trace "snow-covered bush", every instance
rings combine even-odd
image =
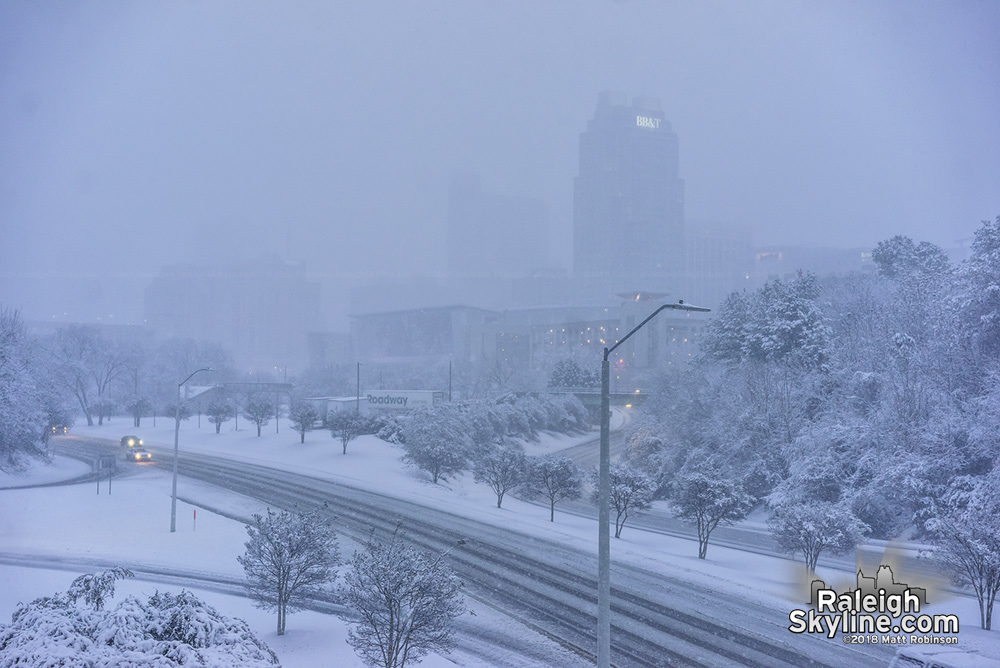
[[[380,439],[390,443],[399,444],[403,442],[403,436],[405,419],[392,413],[384,412],[377,412],[368,416],[368,427],[371,433]]]
[[[453,407],[445,406],[421,411],[416,411],[408,417],[403,433],[405,454],[403,458],[405,462],[430,474],[433,483],[437,484],[439,479],[445,479],[454,474],[462,472],[467,468],[471,442],[468,435],[468,431],[459,414]]]
[[[277,657],[242,620],[227,618],[189,592],[183,591],[178,595],[157,592],[146,601],[130,595],[109,611],[83,604],[69,594],[57,594],[20,605],[8,625],[0,625],[0,668],[173,668],[177,667],[236,668],[260,668],[279,665]],[[89,583],[108,583],[107,573],[89,577]],[[83,594],[89,587],[80,584],[76,593]]]

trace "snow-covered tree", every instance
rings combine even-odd
[[[885,277],[895,279],[904,279],[919,275],[939,275],[949,267],[948,255],[939,247],[928,242],[921,242],[915,245],[911,238],[899,234],[890,239],[878,243],[872,253],[872,259],[878,267],[879,274]]]
[[[40,387],[42,383],[39,354],[26,332],[18,312],[0,307],[0,470],[16,469],[22,466],[22,455],[39,456],[43,454],[39,446],[44,441],[43,431],[46,427],[45,398]]]
[[[254,514],[253,523],[245,526],[250,539],[245,543],[246,552],[237,558],[246,575],[245,587],[259,608],[277,611],[277,635],[284,635],[287,613],[303,608],[303,604],[322,593],[326,585],[336,579],[336,567],[340,562],[336,535],[325,516],[317,511],[305,513],[275,512],[268,508],[266,516]]]
[[[430,473],[433,483],[467,469],[470,443],[468,432],[458,413],[447,407],[434,408],[415,412],[409,416],[403,431],[404,462]]]
[[[818,288],[816,277],[812,274],[801,274],[789,283],[777,280],[768,283],[751,295],[733,293],[720,307],[718,316],[712,319],[707,326],[702,351],[710,359],[729,362],[749,361],[793,361],[813,368],[822,366],[827,361],[830,331],[823,313],[817,304]]]
[[[152,409],[152,405],[150,401],[144,397],[134,396],[126,400],[123,406],[128,413],[133,419],[133,427],[140,427],[141,419],[145,415],[149,414]]]
[[[169,402],[164,408],[164,414],[169,417],[183,421],[189,420],[193,414],[190,404],[185,401],[182,401],[178,404],[175,397],[174,401]]]
[[[626,434],[625,440],[626,444],[625,450],[622,456],[622,461],[651,476],[657,475],[660,464],[660,456],[665,448],[664,440],[661,434],[663,428],[653,420],[647,419],[640,422]]]
[[[549,388],[591,388],[600,385],[600,373],[595,370],[585,371],[573,358],[566,358],[557,362],[553,368],[549,381]]]
[[[936,546],[932,552],[933,556],[952,576],[956,584],[971,586],[977,597],[981,616],[981,628],[991,630],[993,608],[997,594],[1000,590],[1000,475],[995,473],[972,484],[971,492],[966,493],[960,487],[952,492],[937,515],[926,523]]]
[[[50,344],[51,352],[59,372],[59,377],[76,398],[89,426],[93,425],[92,401],[107,397],[113,383],[127,374],[128,351],[122,342],[102,336],[95,327],[71,325],[57,331]]]
[[[629,514],[636,514],[650,508],[657,485],[650,478],[638,470],[626,465],[612,465],[609,471],[610,493],[610,503],[616,514],[615,521],[615,538],[619,538]],[[594,504],[598,503],[599,489],[599,472],[596,468],[591,473],[592,494],[591,499]]]
[[[988,355],[995,355],[1000,349],[1000,215],[993,221],[983,221],[981,227],[976,231],[971,247],[971,256],[959,269],[960,284],[959,305],[962,316],[964,336],[975,344],[979,350]]]
[[[478,459],[473,468],[475,482],[488,484],[497,496],[497,507],[500,509],[504,495],[515,487],[524,482],[526,463],[526,457],[521,449],[513,446],[501,445],[494,448],[484,456]]]
[[[98,419],[98,426],[102,426],[105,419],[110,419],[117,408],[117,403],[107,397],[102,397],[91,402],[92,415]]]
[[[216,433],[220,433],[222,424],[230,420],[234,416],[235,412],[233,405],[227,401],[221,400],[216,400],[209,404],[206,410],[206,414],[209,422],[215,425]]]
[[[854,516],[850,508],[844,503],[833,503],[789,500],[774,508],[774,512],[767,524],[782,550],[789,554],[802,553],[807,571],[814,574],[819,555],[825,551],[835,555],[851,552],[869,531],[868,527]]]
[[[554,523],[554,509],[557,502],[564,499],[573,500],[580,498],[583,490],[583,475],[579,468],[569,457],[528,457],[525,484],[525,494],[531,498],[541,497],[547,499],[550,505],[550,521]]]
[[[701,353],[711,360],[730,362],[740,362],[745,356],[745,343],[753,316],[752,297],[742,292],[733,292],[724,300],[706,327],[700,346]]]
[[[74,425],[74,414],[65,398],[57,389],[50,386],[41,392],[42,398],[42,409],[45,417],[45,421],[42,433],[42,442],[47,444],[51,435],[62,434],[64,429]]]
[[[279,665],[277,657],[250,629],[244,621],[225,617],[186,590],[177,595],[157,592],[145,600],[130,595],[108,611],[103,609],[104,604],[113,594],[113,580],[129,574],[122,568],[110,572],[77,578],[69,593],[40,598],[19,606],[12,616],[10,624],[0,626],[0,668],[85,668],[118,666],[160,668],[261,668]]]
[[[366,431],[367,424],[364,417],[351,410],[331,411],[326,418],[326,426],[331,432],[332,437],[340,440],[342,447],[342,454],[346,454],[348,445],[353,440]]]
[[[682,470],[673,482],[670,499],[677,512],[678,517],[695,523],[699,540],[698,558],[705,559],[711,533],[721,524],[730,524],[745,518],[754,505],[754,498],[745,492],[741,481],[735,478],[733,473],[717,467],[703,466]]]
[[[363,551],[355,552],[339,593],[345,604],[359,620],[350,626],[348,641],[365,664],[372,668],[400,668],[417,663],[430,651],[447,653],[455,646],[453,620],[464,612],[465,606],[460,594],[461,582],[443,562],[447,552],[436,556],[420,552],[404,543],[398,526],[388,541],[380,540],[372,533]]]
[[[300,434],[300,443],[304,443],[305,434],[315,428],[316,424],[320,417],[319,412],[313,404],[307,401],[291,401],[288,414],[293,430]]]
[[[242,416],[255,424],[257,428],[257,437],[261,435],[262,427],[267,425],[275,414],[277,409],[276,403],[269,395],[262,393],[256,393],[250,395],[243,404],[242,411]]]

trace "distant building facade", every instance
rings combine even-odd
[[[698,221],[688,221],[685,234],[685,272],[682,297],[687,302],[712,308],[718,307],[731,292],[754,287],[755,264],[751,230],[746,227]]]
[[[466,363],[502,361],[516,368],[547,368],[559,360],[569,357],[598,363],[604,347],[613,345],[664,301],[664,295],[634,292],[617,295],[617,304],[604,306],[566,306],[489,310],[463,306],[441,307],[352,315],[352,335],[357,345],[359,362],[384,362],[444,360]],[[619,367],[649,368],[688,361],[697,353],[697,343],[708,320],[707,314],[678,311],[666,311],[649,323],[616,352],[615,364]]]
[[[193,265],[173,265],[164,268],[146,288],[144,306],[146,324],[158,338],[187,338],[217,342],[231,351],[239,368],[251,370],[282,368],[305,368],[308,358],[307,333],[323,329],[320,314],[320,286],[307,278],[304,264],[283,262],[274,255],[257,260],[220,267]]]
[[[542,200],[520,195],[492,192],[484,189],[481,178],[473,172],[464,172],[454,177],[449,189],[447,220],[447,276],[450,292],[458,303],[473,303],[493,308],[510,302],[513,281],[534,275],[545,266],[548,260],[548,211]]]
[[[772,280],[793,280],[800,271],[816,273],[820,277],[834,275],[844,275],[857,272],[862,273],[874,272],[876,268],[869,249],[856,248],[852,249],[813,248],[789,246],[769,246],[755,249],[752,279],[754,289]]]
[[[679,176],[679,143],[656,98],[636,97],[630,104],[624,93],[602,92],[594,116],[580,137],[579,172],[574,183],[573,237],[573,274],[595,295],[606,298],[620,291],[638,288],[663,292],[677,292],[684,269],[684,185]]]

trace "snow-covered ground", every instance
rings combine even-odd
[[[198,504],[196,526],[193,522],[194,506],[179,503],[177,533],[169,534],[170,478],[167,474],[139,464],[140,473],[113,481],[112,496],[96,494],[96,484],[0,491],[0,553],[65,556],[129,561],[239,577],[241,572],[235,557],[242,552],[245,533],[241,524],[204,509],[243,516],[258,509],[231,493],[181,479],[177,495]],[[366,435],[352,442],[343,456],[340,444],[325,431],[309,432],[304,445],[283,420],[276,434],[273,422],[258,438],[254,427],[241,420],[239,432],[230,421],[218,435],[204,418],[200,430],[194,418],[181,426],[180,450],[223,455],[333,479],[528,533],[542,535],[596,554],[596,523],[591,519],[560,513],[557,505],[555,523],[548,522],[548,509],[505,496],[502,510],[496,508],[495,497],[487,486],[474,484],[470,473],[435,486],[422,474],[400,464],[401,449]],[[612,542],[612,559],[617,563],[631,563],[701,587],[719,590],[774,610],[773,624],[787,623],[788,610],[802,606],[803,569],[800,562],[711,545],[707,560],[698,560],[696,542],[641,531],[627,525],[621,538]],[[347,633],[341,620],[317,613],[301,612],[290,617],[286,637],[275,636],[273,615],[257,610],[242,598],[204,591],[204,598],[227,615],[242,617],[273,647],[286,667],[318,665],[317,656],[340,658],[344,666],[361,665],[344,641]],[[64,590],[74,575],[63,572],[24,569],[0,566],[0,614],[7,615],[18,602]],[[980,631],[975,598],[951,596],[931,589],[928,613],[959,614],[961,621],[960,646],[1000,658],[1000,632]],[[132,428],[124,419],[99,427],[75,427],[70,434],[116,439],[127,433],[138,433],[154,453],[168,453],[174,443],[171,420],[159,419],[157,427]],[[574,436],[544,436],[539,442],[526,444],[528,455],[546,454],[596,437],[593,433]],[[819,569],[827,583],[844,582],[853,574]],[[65,478],[80,473],[71,465],[58,461]],[[429,657],[423,665],[450,665],[447,658]],[[0,488],[26,483],[2,477]],[[138,582],[128,585],[148,592],[153,585]],[[52,477],[45,469],[31,474]],[[907,581],[906,574],[897,572],[898,581]],[[816,642],[834,642],[817,636]],[[463,656],[465,665],[476,665]]]

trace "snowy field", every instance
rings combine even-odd
[[[116,479],[109,497],[105,483],[99,496],[94,483],[0,491],[0,555],[9,561],[15,555],[131,563],[236,578],[243,574],[235,558],[243,552],[244,526],[207,509],[243,517],[263,507],[226,491],[180,479],[178,497],[196,504],[178,503],[178,533],[169,533],[170,475],[148,466],[136,465],[137,473]],[[256,429],[241,419],[238,432],[227,422],[218,435],[204,417],[200,430],[195,417],[181,425],[180,451],[212,453],[327,478],[473,518],[486,523],[553,538],[596,555],[596,522],[556,511],[555,523],[548,522],[548,508],[506,497],[500,510],[488,486],[474,484],[470,473],[434,486],[424,474],[402,466],[400,448],[366,435],[350,443],[346,456],[326,430],[307,433],[305,445],[283,420],[277,434],[273,423],[257,438]],[[612,540],[612,561],[637,565],[698,587],[717,589],[774,611],[769,625],[786,620],[789,609],[800,606],[803,567],[799,561],[756,555],[712,544],[706,560],[698,560],[696,542],[642,531],[627,525],[620,539]],[[286,636],[278,637],[273,630],[275,615],[255,609],[245,598],[193,589],[225,615],[245,618],[288,667],[328,664],[332,656],[343,666],[362,666],[346,642],[346,626],[336,617],[303,611],[290,616]],[[23,568],[20,564],[0,567],[0,612],[5,618],[20,602],[64,590],[77,572]],[[931,589],[928,613],[959,614],[961,621],[960,646],[1000,658],[1000,632],[981,632],[975,598],[959,597]],[[69,434],[118,440],[123,434],[139,434],[156,457],[170,453],[173,443],[172,420],[159,418],[157,427],[132,428],[127,420],[118,418],[102,427],[75,427]],[[52,466],[34,470],[27,476],[0,476],[0,487],[35,484],[85,473],[84,465],[59,459]],[[574,436],[546,436],[525,446],[530,456],[553,452],[596,437],[594,433]],[[150,593],[153,588],[174,589],[166,585],[139,581],[124,584],[120,590]],[[821,568],[819,574],[829,583],[842,583],[853,574]],[[448,657],[428,657],[422,666],[453,665]],[[466,666],[491,665],[456,653],[454,660]],[[511,634],[525,634],[523,642],[543,642],[508,622]],[[479,619],[489,620],[491,613],[470,602]],[[342,539],[342,553],[348,557],[356,546]],[[817,637],[815,642],[835,642]]]

